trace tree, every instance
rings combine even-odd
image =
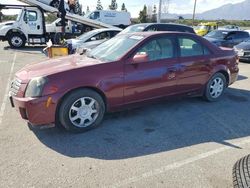
[[[116,0],[112,0],[111,3],[111,5],[109,5],[109,9],[112,10],[116,10],[118,6],[116,2]]]
[[[144,7],[142,11],[140,11],[139,16],[139,18],[138,18],[141,24],[142,23],[147,23],[148,19],[147,18],[147,8],[145,4]]]
[[[154,22],[157,22],[157,9],[155,4],[153,8],[152,20],[150,21]]]
[[[103,10],[103,7],[100,0],[97,0],[97,3],[96,10]]]
[[[125,7],[125,3],[123,3],[121,9],[121,11],[123,11],[127,12],[127,8]]]

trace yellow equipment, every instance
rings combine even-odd
[[[208,22],[204,23],[201,23],[193,29],[195,30],[195,31],[197,35],[203,36],[210,32],[211,31],[218,29],[218,23],[216,22]]]

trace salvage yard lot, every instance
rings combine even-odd
[[[28,47],[21,50],[13,50],[5,47],[8,43],[0,43],[0,150],[0,187],[232,187],[232,166],[240,158],[250,153],[250,64],[240,63],[240,73],[239,80],[227,89],[225,94],[221,101],[213,103],[209,103],[197,98],[190,98],[166,101],[127,111],[108,114],[100,127],[91,131],[81,134],[74,134],[55,128],[43,130],[30,130],[26,122],[22,120],[17,112],[11,108],[7,96],[9,80],[13,78],[15,72],[27,64],[47,59],[41,52],[41,48]]]

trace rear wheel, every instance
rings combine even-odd
[[[24,36],[18,33],[12,33],[9,38],[8,41],[8,42],[12,49],[13,48],[20,48],[25,46],[26,40]]]
[[[103,100],[101,96],[97,93],[96,92],[89,89],[79,89],[68,95],[63,101],[60,107],[59,112],[59,119],[62,125],[68,130],[74,132],[83,132],[94,128],[100,124],[104,116],[105,110],[105,105]]]
[[[220,98],[223,94],[227,84],[225,76],[221,73],[217,73],[215,74],[214,74],[207,84],[204,96],[206,100],[211,101],[216,101],[220,99]]]
[[[53,0],[50,4],[50,6],[57,8],[59,8],[59,0]]]

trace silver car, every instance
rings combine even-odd
[[[122,29],[118,28],[104,28],[102,29],[96,29],[85,33],[74,39],[68,39],[66,42],[68,46],[70,54],[75,53],[76,50],[79,49],[87,48],[88,49],[92,49],[109,39],[113,37],[119,33]]]

